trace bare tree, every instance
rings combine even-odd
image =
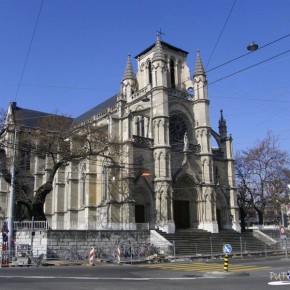
[[[237,179],[238,198],[238,202],[240,209],[241,223],[242,229],[245,224],[245,222],[248,215],[248,211],[251,207],[257,212],[259,224],[263,224],[265,211],[269,207],[277,209],[279,204],[287,202],[287,194],[288,190],[287,185],[289,184],[290,180],[289,168],[290,162],[288,153],[280,149],[278,145],[278,139],[272,132],[268,132],[265,138],[257,143],[254,147],[241,152],[237,152],[235,160],[236,160],[235,167]]]
[[[2,108],[0,108],[0,131],[1,133],[4,127],[5,122],[6,114],[5,110]]]
[[[72,119],[65,116],[55,115],[50,115],[41,119],[38,123],[36,128],[23,128],[20,132],[18,148],[19,152],[20,162],[25,163],[21,156],[22,151],[24,158],[27,152],[27,158],[41,158],[45,159],[45,170],[47,173],[47,177],[44,183],[36,190],[35,195],[27,185],[28,174],[25,174],[26,182],[23,182],[20,172],[24,169],[18,161],[14,186],[15,188],[15,198],[17,203],[25,207],[30,219],[33,215],[34,220],[46,220],[44,212],[44,205],[46,200],[46,196],[52,191],[53,187],[54,178],[58,170],[65,167],[71,162],[76,162],[94,156],[101,156],[106,159],[110,160],[112,164],[117,163],[120,152],[120,148],[119,143],[109,139],[107,135],[107,131],[95,126],[89,124],[81,127],[76,128],[72,127]],[[1,171],[6,181],[11,185],[11,175],[9,171],[2,169]]]

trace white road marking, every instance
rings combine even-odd
[[[128,278],[108,277],[68,277],[60,276],[62,277],[54,276],[10,276],[6,275],[8,276],[0,276],[0,278],[14,278],[33,279],[66,279],[85,280],[132,280],[136,281],[163,280],[187,280],[206,279],[220,279],[223,277],[215,277],[211,276],[203,277],[189,277],[161,278]]]
[[[274,281],[272,282],[268,282],[268,286],[269,285],[277,286],[290,285],[290,281]]]

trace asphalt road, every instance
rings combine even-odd
[[[58,266],[50,267],[24,267],[0,268],[0,289],[21,289],[26,290],[41,289],[66,289],[70,290],[95,289],[164,289],[168,290],[173,289],[192,289],[203,290],[213,289],[217,290],[272,289],[289,289],[290,283],[286,276],[286,272],[290,269],[290,259],[286,260],[282,258],[263,258],[261,259],[254,259],[234,260],[230,261],[229,270],[228,274],[222,270],[223,266],[223,261],[203,261],[191,263],[181,262],[162,264],[131,265],[109,264],[98,264],[94,266],[70,266],[62,267]]]

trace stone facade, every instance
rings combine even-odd
[[[154,252],[169,255],[173,255],[173,246],[155,231],[103,231],[61,230],[53,230],[39,229],[34,231],[22,229],[16,231],[15,235],[16,243],[16,257],[21,257],[22,252],[28,252],[29,256],[38,257],[43,253],[47,262],[54,259],[71,260],[81,260],[84,262],[89,262],[89,254],[92,247],[94,250],[94,257],[109,260],[117,260],[117,248],[120,247],[121,256],[124,257],[132,250],[132,255],[137,256],[144,257],[152,255]],[[29,250],[32,244],[32,251]],[[154,243],[154,249],[147,249],[153,247]]]
[[[109,139],[120,143],[124,153],[118,160],[119,167],[114,166],[104,158],[93,156],[77,162],[71,162],[58,170],[55,179],[53,190],[46,198],[45,213],[52,229],[74,229],[85,230],[89,229],[134,230],[139,226],[170,232],[180,228],[196,228],[216,232],[223,229],[240,230],[234,174],[232,139],[227,133],[227,126],[222,111],[217,132],[211,127],[209,109],[210,102],[207,89],[207,78],[198,51],[193,76],[186,62],[188,52],[161,41],[158,36],[156,42],[136,56],[137,70],[135,75],[129,54],[120,90],[117,94],[75,119],[72,124],[77,128],[90,124],[106,131]],[[27,182],[32,192],[46,180],[48,161],[42,157],[31,157]],[[7,216],[8,184],[1,177],[0,182],[0,217],[4,220]],[[13,144],[13,135],[6,130],[1,134],[2,144]],[[17,107],[14,102],[8,109],[7,124],[12,120]],[[1,158],[13,156],[11,146],[1,148]],[[211,145],[217,144],[216,148]]]

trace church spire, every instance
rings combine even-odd
[[[160,36],[158,32],[156,42],[153,55],[152,60],[152,62],[160,60],[163,61],[165,61],[165,58],[161,43],[160,38]]]
[[[195,77],[201,75],[205,76],[205,72],[201,59],[199,49],[197,52],[196,64],[195,65],[194,76],[192,77]]]
[[[223,110],[220,110],[221,116],[220,115],[219,126],[219,133],[222,139],[228,138],[227,137],[227,128],[226,121],[223,116]]]
[[[123,78],[123,80],[129,79],[133,79],[134,81],[136,78],[136,77],[134,73],[133,68],[131,61],[131,56],[129,53],[128,55],[125,71]]]

